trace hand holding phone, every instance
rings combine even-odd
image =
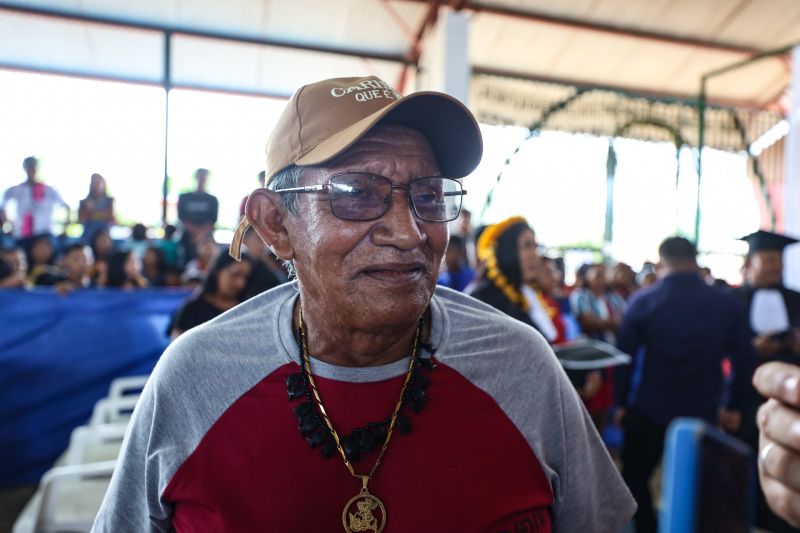
[[[769,399],[758,411],[758,424],[760,432],[759,457],[758,465],[761,484],[768,503],[774,512],[796,527],[800,527],[800,367],[782,362],[772,362],[759,366],[752,381],[761,394]]]

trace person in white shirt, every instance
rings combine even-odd
[[[22,163],[27,176],[27,180],[6,190],[0,202],[0,225],[7,220],[5,210],[8,204],[13,202],[17,214],[13,223],[13,233],[15,237],[22,239],[45,233],[51,233],[54,209],[59,206],[63,206],[66,210],[66,223],[70,220],[70,209],[68,205],[58,192],[52,187],[45,184],[37,179],[38,160],[34,157],[26,157]]]

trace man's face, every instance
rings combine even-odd
[[[25,163],[24,167],[27,177],[31,180],[35,179],[37,172],[37,168],[38,164],[35,160],[31,161]]]
[[[336,313],[336,320],[358,329],[378,328],[415,321],[425,310],[435,287],[439,268],[448,240],[447,223],[424,222],[415,218],[404,191],[394,190],[388,211],[379,219],[370,221],[341,220],[331,213],[329,198],[326,193],[303,194],[298,197],[298,216],[288,218],[287,226],[294,255],[295,266],[305,304],[319,306],[327,313]],[[361,171],[388,177],[394,184],[407,185],[412,179],[438,174],[438,166],[429,142],[419,133],[404,126],[378,125],[334,161],[325,166],[306,169],[301,185],[325,184],[333,174],[351,171]]]
[[[765,250],[752,253],[748,259],[747,275],[748,283],[755,287],[768,287],[782,284],[782,272],[783,268],[782,257],[782,251],[776,250]]]

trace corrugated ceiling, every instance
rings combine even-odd
[[[506,123],[527,123],[545,108],[508,109],[509,102],[524,100],[548,103],[559,90],[567,94],[579,88],[596,87],[673,100],[693,100],[697,95],[702,74],[800,40],[800,0],[474,0],[191,0],[40,0],[0,2],[0,66],[161,83],[166,40],[163,30],[170,29],[170,78],[175,85],[286,96],[310,80],[333,76],[376,74],[411,91],[419,36],[438,9],[456,9],[470,14],[470,60],[474,71],[472,104],[485,119]],[[781,113],[790,74],[787,57],[772,57],[712,79],[708,85],[708,99],[716,104]],[[598,126],[602,113],[591,120],[582,113],[583,126],[564,115],[558,124],[581,131],[613,130],[619,121]],[[751,131],[755,136],[779,116],[768,112]],[[68,17],[89,16],[91,21],[48,16],[39,10],[53,11]],[[111,24],[117,20],[135,24],[135,28]]]

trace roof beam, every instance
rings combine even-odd
[[[210,39],[315,52],[364,58],[405,64],[414,63],[404,54],[394,54],[362,49],[354,49],[341,47],[321,45],[312,45],[226,32],[203,30],[186,26],[167,25],[108,16],[80,14],[70,10],[26,6],[0,1],[0,11],[6,11],[30,15],[47,17],[73,21],[107,25],[149,31],[154,31]]]
[[[440,4],[441,0],[428,0],[429,7],[425,17],[420,25],[412,43],[407,53],[407,57],[410,63],[405,64],[399,76],[396,86],[397,89],[402,95],[405,91],[406,83],[409,65],[417,65],[421,57],[423,51],[422,46],[422,40],[427,29],[436,24]]]
[[[539,12],[495,6],[473,1],[463,3],[463,7],[478,13],[484,13],[570,28],[654,41],[676,45],[731,52],[749,55],[761,53],[760,49],[727,42],[722,42],[696,38],[679,36],[624,26],[620,26],[588,21],[584,19],[557,16]],[[404,1],[423,2],[426,0],[405,0]]]
[[[681,103],[693,106],[697,104],[697,96],[675,93],[671,93],[642,88],[626,87],[611,85],[601,85],[585,81],[529,74],[474,65],[472,69],[473,75],[488,75],[528,81],[549,83],[572,86],[583,89],[594,89],[611,91],[637,97],[660,101]],[[763,111],[766,107],[755,102],[720,98],[708,98],[707,102],[712,105],[720,107],[756,110]]]
[[[25,73],[61,76],[90,81],[122,83],[165,89],[164,84],[160,81],[128,77],[76,70],[41,67],[27,67],[14,64],[8,64],[0,62],[0,70]],[[170,83],[170,89],[178,89],[232,95],[270,98],[280,100],[288,100],[292,94],[255,90],[249,90],[208,84],[178,83]]]

